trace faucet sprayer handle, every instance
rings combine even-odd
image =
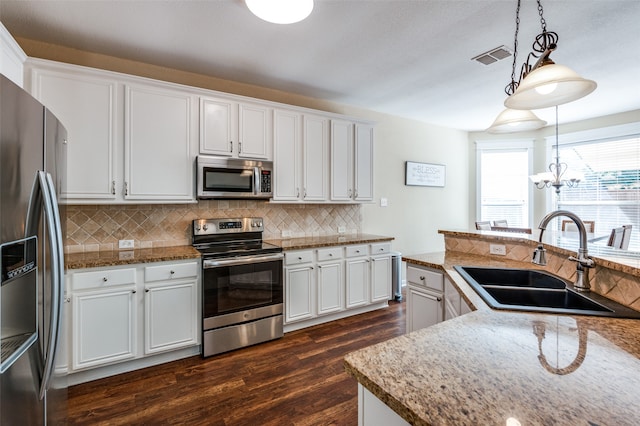
[[[539,265],[545,266],[547,264],[546,257],[546,250],[541,243],[533,252],[532,263]]]

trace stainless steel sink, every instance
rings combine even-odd
[[[636,311],[592,292],[585,294],[574,290],[572,284],[554,275],[538,270],[482,267],[460,266],[454,266],[455,270],[464,278],[489,306],[495,309],[501,309],[560,314],[573,314],[640,319],[640,312]]]

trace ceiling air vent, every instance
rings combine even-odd
[[[507,47],[503,45],[498,47],[472,58],[472,60],[475,60],[485,65],[488,65],[502,59],[504,59],[512,55],[512,50]]]

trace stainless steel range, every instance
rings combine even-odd
[[[283,336],[283,257],[282,248],[262,241],[264,227],[262,218],[236,218],[232,219],[198,219],[193,221],[193,246],[202,253],[202,266],[203,356],[209,356],[278,338]]]

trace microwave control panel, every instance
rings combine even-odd
[[[272,192],[271,175],[271,170],[263,170],[265,169],[261,170],[261,191],[259,192],[266,193],[270,193]]]

